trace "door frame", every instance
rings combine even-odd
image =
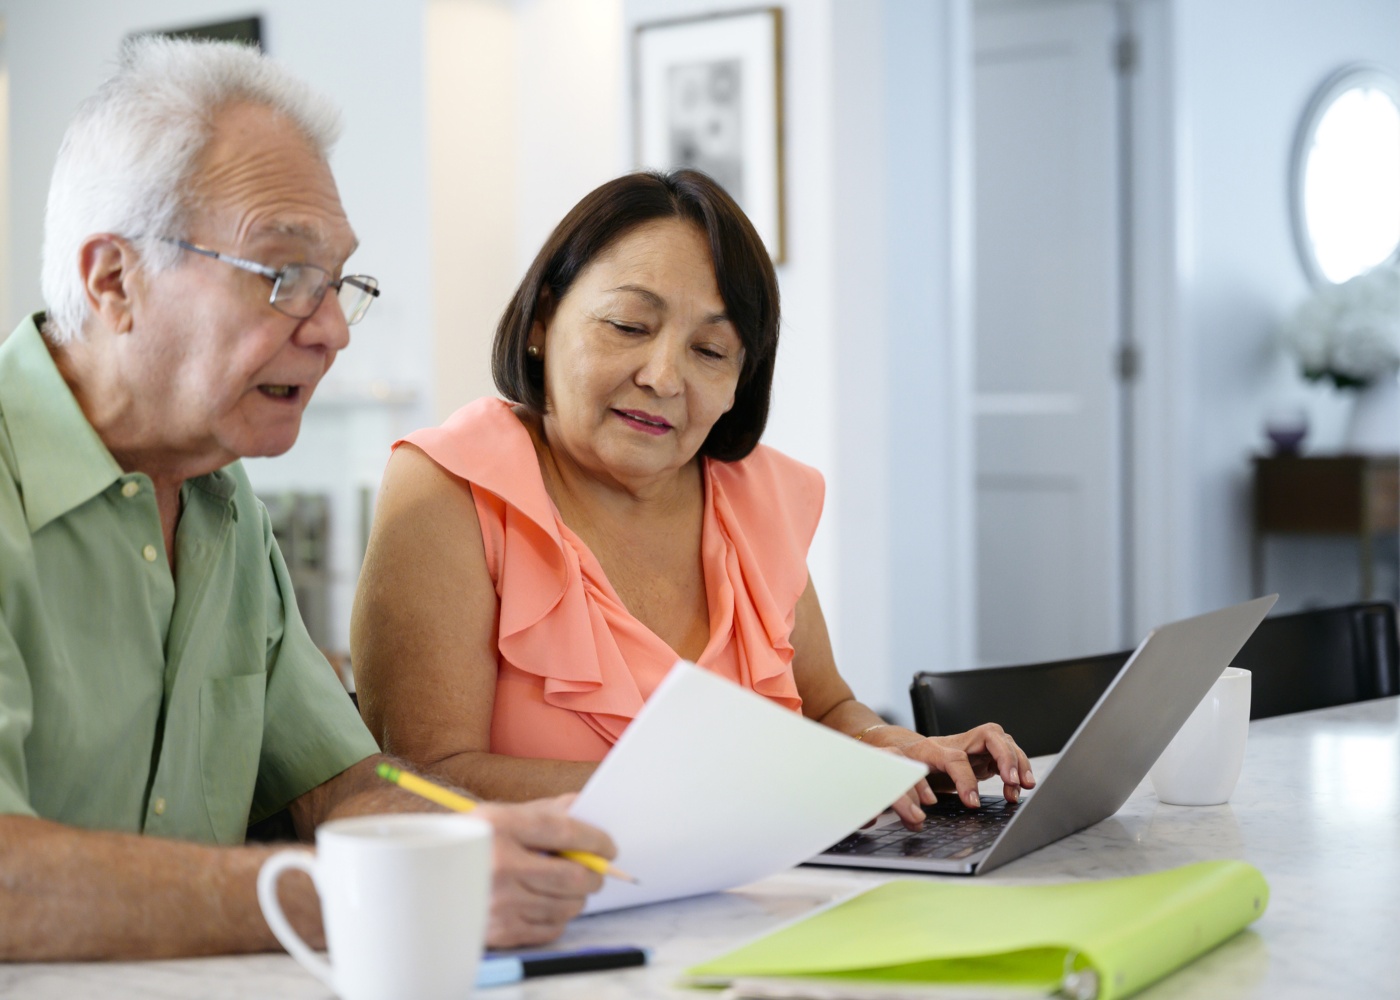
[[[1102,0],[1117,9],[1121,27],[1133,40],[1133,66],[1120,84],[1121,113],[1131,126],[1121,131],[1124,204],[1121,221],[1126,265],[1122,273],[1123,336],[1130,339],[1137,357],[1135,378],[1123,391],[1124,482],[1123,545],[1125,600],[1121,626],[1125,646],[1134,645],[1151,628],[1189,612],[1189,556],[1177,540],[1190,537],[1191,524],[1186,497],[1191,466],[1180,385],[1189,361],[1178,299],[1179,277],[1189,271],[1185,146],[1171,58],[1178,14],[1176,0]],[[1004,0],[952,0],[960,12],[953,19],[960,29],[949,40],[956,51],[952,63],[966,79],[950,90],[951,121],[964,123],[951,131],[952,161],[962,167],[953,189],[954,200],[968,206],[973,193],[972,104],[972,3],[996,4]],[[955,262],[953,275],[956,355],[975,357],[972,221],[970,207],[950,233]],[[950,422],[960,437],[953,450],[967,457],[950,471],[959,480],[955,492],[969,514],[950,528],[960,532],[975,523],[975,469],[973,461],[974,396],[970,363],[962,372],[967,381],[949,402],[961,410]],[[972,584],[956,642],[962,664],[974,666],[976,623],[976,551],[970,542],[955,549],[954,578]],[[1084,0],[1039,0],[1043,3],[1080,2]]]

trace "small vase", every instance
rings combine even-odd
[[[1346,434],[1347,451],[1359,454],[1400,454],[1400,381],[1393,375],[1375,380],[1356,392],[1354,404]]]

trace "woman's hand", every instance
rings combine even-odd
[[[864,741],[917,761],[929,767],[930,777],[919,782],[891,806],[907,828],[918,829],[925,818],[924,807],[936,801],[934,787],[943,792],[954,791],[967,807],[979,807],[978,781],[998,775],[1002,778],[1006,801],[1018,802],[1021,789],[1034,787],[1035,779],[1027,757],[999,725],[989,722],[964,733],[942,737],[925,737],[898,726],[883,726],[868,733]]]
[[[891,806],[909,829],[919,829],[925,818],[923,807],[935,803],[934,786],[943,791],[954,789],[968,807],[978,807],[977,781],[1000,773],[1008,801],[1017,802],[1021,788],[1032,788],[1035,782],[1026,756],[1000,726],[990,723],[953,736],[927,738],[903,727],[883,724],[879,716],[857,700],[836,669],[829,637],[811,579],[797,604],[791,640],[794,651],[793,668],[804,715],[841,732],[860,736],[866,743],[914,759],[927,767],[930,777],[919,782]]]

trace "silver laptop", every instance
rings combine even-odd
[[[1015,806],[985,796],[981,810],[966,809],[950,795],[942,795],[920,831],[909,831],[889,812],[875,826],[851,835],[807,864],[972,875],[986,872],[1115,814],[1139,784],[1164,749],[1278,599],[1273,595],[1159,627],[1145,638],[1067,742],[1051,772]]]

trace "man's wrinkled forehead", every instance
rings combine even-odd
[[[292,243],[342,260],[355,250],[356,240],[342,206],[330,168],[315,146],[287,119],[271,109],[252,105],[235,105],[219,112],[210,140],[199,158],[192,183],[195,211],[220,230],[217,236],[240,243]]]
[[[252,245],[268,242],[280,244],[292,243],[313,251],[319,251],[330,254],[340,253],[347,258],[359,248],[359,241],[347,222],[329,232],[326,227],[309,222],[285,219],[273,219],[264,224],[258,224],[251,228],[247,236],[247,242]]]

